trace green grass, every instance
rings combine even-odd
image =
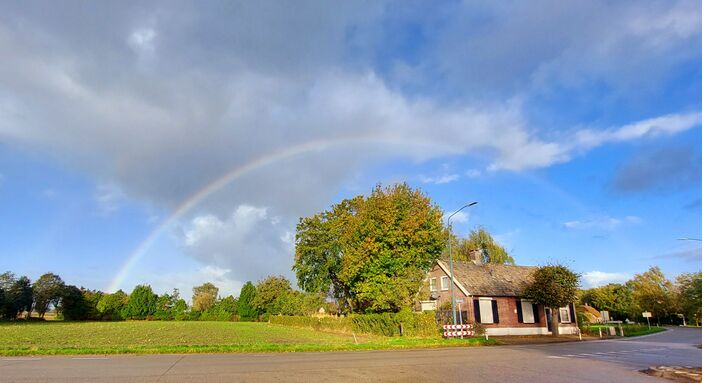
[[[625,337],[629,337],[646,335],[663,331],[666,329],[662,327],[652,326],[649,329],[647,325],[633,324],[622,324],[623,329]],[[608,327],[615,327],[617,335],[621,335],[617,324],[605,324],[603,325],[593,325],[589,326],[589,334],[594,335],[598,334],[598,329],[600,328],[604,331],[608,331]],[[606,335],[606,332],[603,333]]]
[[[0,324],[0,355],[6,356],[67,354],[172,353],[266,352],[326,351],[446,347],[494,344],[493,340],[486,341],[482,338],[457,339],[423,338],[393,338],[365,335],[356,335],[357,341],[350,334],[339,334],[260,323],[232,322],[165,322],[130,321],[126,322],[51,322],[7,323]]]

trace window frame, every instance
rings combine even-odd
[[[570,313],[569,306],[559,307],[559,322],[562,323],[571,323],[571,317]],[[563,309],[565,314],[564,316],[563,314]]]
[[[484,297],[478,297],[479,303],[480,322],[483,324],[494,324],[495,319],[493,315],[492,298]],[[490,319],[489,321],[485,321],[485,319]]]
[[[447,276],[441,276],[440,279],[440,290],[443,291],[448,291],[450,287],[449,277]],[[445,282],[445,284],[447,285],[443,286]]]
[[[433,278],[429,278],[429,287],[431,292],[438,292],[439,290],[437,284],[437,278],[435,277],[431,277]]]
[[[521,299],[520,302],[521,302],[521,306],[519,309],[521,310],[522,318],[523,319],[522,323],[530,324],[534,324],[536,323],[536,319],[534,314],[533,303],[533,302],[525,299]],[[527,311],[532,319],[533,320],[529,321],[528,322],[526,315]]]

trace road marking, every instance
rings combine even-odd
[[[546,358],[559,359],[565,359],[564,357],[560,356],[549,356]]]
[[[32,361],[41,360],[41,358],[4,358],[1,360],[6,361]]]
[[[106,360],[110,358],[105,357],[74,357],[70,359],[77,360]]]

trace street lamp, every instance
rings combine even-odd
[[[677,238],[677,240],[686,241],[695,241],[702,242],[702,239],[696,238]]]
[[[463,206],[450,215],[447,219],[448,231],[448,245],[450,268],[450,277],[451,297],[451,301],[453,320],[453,325],[457,325],[457,319],[455,306],[454,283],[453,261],[452,258],[452,244],[451,237],[452,233],[451,222],[451,218],[462,210],[475,205],[479,202],[472,202]]]

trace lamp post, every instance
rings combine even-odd
[[[450,215],[447,219],[448,231],[448,247],[450,267],[450,281],[451,297],[451,301],[453,320],[453,324],[456,325],[457,323],[457,319],[455,306],[454,283],[454,276],[452,254],[452,244],[451,237],[452,233],[451,226],[451,218],[462,210],[475,205],[479,202],[472,202],[463,206]]]

